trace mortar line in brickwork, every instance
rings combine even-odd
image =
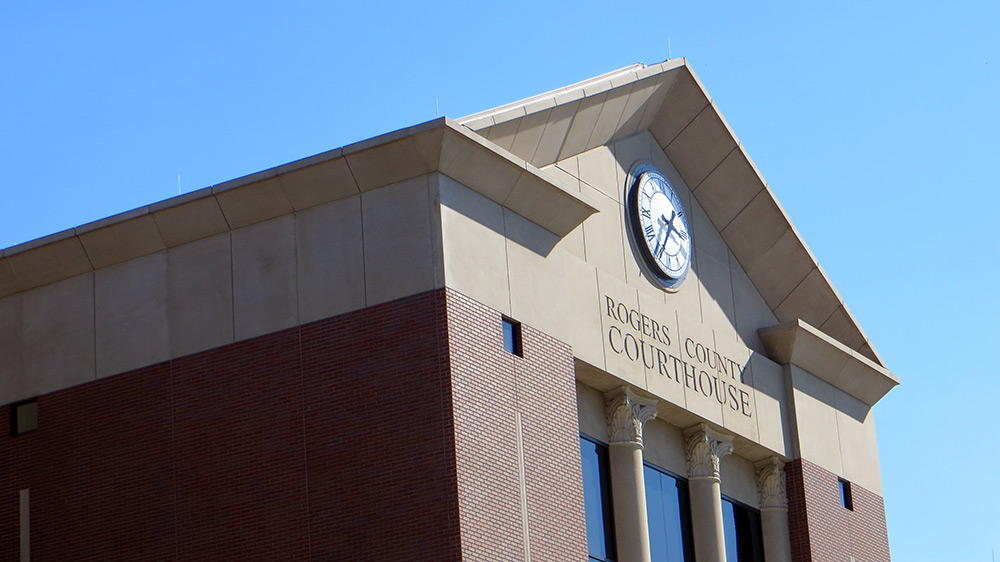
[[[19,495],[19,558],[20,562],[30,562],[30,489],[26,488],[20,490]]]
[[[302,429],[302,436],[304,471],[304,487],[306,518],[306,531],[307,555],[310,560],[312,558],[311,543],[311,518],[309,484],[309,469],[306,422],[306,412],[303,363],[302,326],[298,326],[298,368],[300,380],[300,402]]]
[[[175,424],[176,426],[175,404],[174,371],[173,372],[174,361],[170,360],[168,370],[168,375],[170,387],[170,435],[171,457],[171,475],[172,485],[174,546],[175,560],[179,560],[179,544],[177,515],[178,509],[177,491],[178,487],[177,478],[176,437]]]
[[[843,515],[847,521],[846,528],[847,526],[847,532],[850,560],[854,560],[858,550],[854,532],[855,522],[854,511],[849,511]],[[856,500],[854,500],[855,504],[853,508],[857,508]]]

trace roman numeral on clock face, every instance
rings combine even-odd
[[[656,237],[654,229],[652,225],[647,225],[644,229],[645,234],[648,240],[652,241]]]

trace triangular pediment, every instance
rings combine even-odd
[[[649,66],[638,64],[561,89],[460,119],[460,123],[502,148],[540,168],[648,130],[669,159],[779,322],[802,321],[815,327],[848,348],[884,367],[882,360],[692,70],[683,58]]]

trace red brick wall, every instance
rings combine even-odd
[[[32,561],[170,560],[174,558],[175,512],[170,366],[163,363],[124,377],[104,379],[39,398],[39,430],[16,438],[10,438],[8,407],[0,415],[0,561],[19,560],[19,489],[30,488]]]
[[[888,562],[890,558],[883,500],[880,496],[852,483],[853,511],[842,508],[837,476],[806,460],[797,459],[786,464],[786,484],[789,503],[789,524],[793,560],[797,562],[814,561],[818,562],[850,560],[851,555],[859,562]]]
[[[16,438],[9,437],[9,407],[0,409],[0,561],[18,560],[18,489],[31,488],[31,556],[34,561],[271,560],[458,560],[460,556],[458,501],[444,291],[434,291],[45,395],[39,398],[39,430]]]
[[[486,562],[524,560],[522,513],[517,461],[516,412],[521,412],[531,559],[536,562],[587,560],[573,356],[569,347],[528,326],[523,326],[523,359],[502,350],[501,314],[451,290],[448,294],[449,335],[451,351],[463,560]]]
[[[447,345],[445,293],[439,290],[352,313],[353,322],[325,321],[302,327],[306,451],[308,465],[311,541],[314,560],[460,560],[460,547],[451,392]]]

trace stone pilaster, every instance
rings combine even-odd
[[[725,537],[721,499],[721,487],[720,462],[722,457],[733,452],[733,438],[714,431],[705,422],[685,430],[690,503],[696,562],[726,562]]]
[[[642,397],[627,387],[621,387],[605,394],[609,442],[609,461],[618,561],[623,562],[651,562],[645,497],[642,430],[645,423],[656,416],[656,400]]]

